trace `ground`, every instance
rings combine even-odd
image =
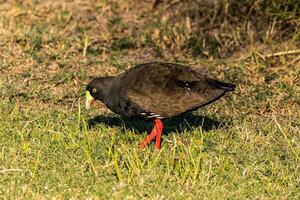
[[[85,198],[98,199],[290,199],[300,199],[300,15],[300,5],[297,0],[283,1],[243,1],[221,0],[185,1],[181,0],[151,1],[124,1],[38,0],[10,1],[0,0],[0,197],[6,199],[81,199]],[[153,145],[142,151],[137,146],[151,127],[152,123],[122,118],[112,113],[99,102],[91,112],[83,108],[85,86],[92,77],[118,74],[128,68],[147,61],[161,61],[174,62],[203,69],[209,76],[238,85],[236,90],[213,104],[188,115],[167,121],[161,151],[156,150]]]

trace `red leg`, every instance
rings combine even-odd
[[[146,136],[146,138],[140,143],[139,147],[141,148],[145,148],[145,146],[147,146],[155,137],[157,133],[156,131],[156,127],[155,126],[157,125],[154,125],[154,126],[150,134]]]
[[[157,149],[160,149],[161,145],[161,137],[163,129],[163,124],[161,120],[160,119],[156,119],[155,122],[156,126],[155,126],[157,134],[156,135],[156,141],[155,145]]]
[[[156,135],[156,146],[159,150],[160,147],[161,135],[163,127],[163,125],[161,121],[162,120],[156,119],[154,121],[154,126],[150,134],[140,143],[139,147],[142,148],[143,148],[149,144],[155,137]]]

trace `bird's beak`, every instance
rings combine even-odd
[[[91,95],[89,91],[86,91],[86,108],[87,110],[91,108],[93,106],[94,100],[94,99]]]

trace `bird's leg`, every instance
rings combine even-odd
[[[150,133],[150,134],[146,136],[146,137],[139,145],[140,148],[145,148],[145,146],[149,144],[155,137],[157,133],[156,130],[155,125],[154,127]]]
[[[147,135],[145,139],[140,143],[139,147],[142,148],[143,148],[151,142],[155,137],[155,136],[159,135],[159,140],[157,136],[156,142],[156,146],[159,150],[160,146],[160,142],[161,134],[163,126],[161,120],[157,119],[156,119],[154,121],[154,126],[152,130],[149,135]],[[157,145],[159,142],[159,146]]]
[[[157,132],[156,136],[156,140],[155,145],[157,149],[160,149],[161,145],[161,137],[163,129],[163,124],[161,120],[160,119],[156,119],[155,122],[156,134]]]

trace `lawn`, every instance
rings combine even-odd
[[[300,199],[300,5],[297,0],[281,1],[228,0],[196,1],[137,1],[131,0],[95,1],[67,0],[63,1],[37,0],[12,1],[0,0],[0,199],[199,199]],[[236,90],[213,104],[187,115],[167,120],[161,150],[156,150],[153,144],[144,150],[138,149],[138,144],[152,127],[151,122],[123,118],[111,112],[100,102],[96,103],[93,110],[87,111],[84,107],[85,85],[95,76],[115,75],[135,65],[150,61],[162,61],[178,63],[205,70],[212,77],[238,85]]]

